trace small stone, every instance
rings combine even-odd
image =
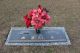
[[[27,39],[25,37],[21,37],[21,39]]]
[[[31,39],[34,39],[34,36],[32,36]]]

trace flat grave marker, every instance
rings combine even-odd
[[[28,28],[24,27],[11,27],[11,29],[8,35],[7,39],[5,43],[5,45],[12,45],[25,46],[23,45],[30,46],[45,46],[58,45],[70,45],[71,44],[68,36],[66,32],[64,27],[46,27],[42,28],[41,33],[40,34],[36,34],[36,33],[33,27]]]

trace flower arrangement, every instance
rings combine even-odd
[[[28,29],[29,27],[33,26],[34,27],[36,31],[40,31],[38,30],[41,29],[45,24],[49,23],[51,17],[48,15],[48,10],[47,12],[46,8],[44,8],[40,5],[39,4],[37,9],[34,9],[30,10],[26,16],[24,16],[24,20]]]

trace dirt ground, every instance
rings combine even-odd
[[[0,53],[80,53],[80,0],[0,0]],[[25,26],[23,19],[23,16],[27,13],[29,9],[36,8],[38,4],[41,4],[49,10],[49,14],[52,18],[51,24],[47,25],[50,26],[58,26],[56,27],[60,26],[64,26],[65,27],[68,34],[70,38],[71,42],[72,45],[68,46],[56,46],[42,47],[43,46],[39,47],[37,47],[31,46],[33,47],[29,46],[5,46],[4,44],[7,36],[11,27],[14,26],[21,27]]]

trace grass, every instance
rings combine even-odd
[[[78,0],[0,0],[0,53],[80,53],[80,1]],[[38,4],[41,4],[49,10],[49,15],[52,17],[51,24],[48,25],[50,26],[54,26],[52,27],[57,26],[64,26],[70,38],[72,45],[68,46],[56,46],[42,47],[43,46],[39,47],[37,47],[31,46],[33,47],[29,46],[6,46],[4,45],[6,37],[7,36],[9,31],[12,26],[22,27],[26,25],[25,24],[23,20],[23,17],[30,9],[35,8],[36,8]]]
[[[52,53],[52,50],[49,48],[48,48],[46,53]]]

